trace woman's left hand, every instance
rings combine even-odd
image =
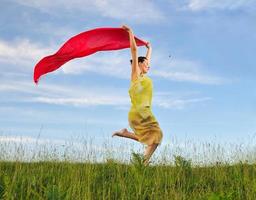
[[[151,48],[151,45],[149,41],[146,45],[147,48]]]

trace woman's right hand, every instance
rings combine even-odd
[[[130,32],[132,32],[131,28],[126,25],[122,25],[122,28],[127,31]]]

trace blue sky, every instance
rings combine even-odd
[[[192,0],[176,1],[172,0],[150,1],[143,0],[139,1],[121,1],[105,0],[86,1],[78,0],[70,1],[26,0],[2,0],[0,18],[0,134],[7,136],[11,140],[18,136],[30,138],[37,137],[40,131],[40,137],[53,140],[67,140],[71,137],[79,136],[96,138],[97,142],[110,139],[112,132],[125,127],[129,129],[128,118],[130,103],[128,91],[130,84],[130,50],[126,49],[117,51],[99,52],[93,55],[71,61],[54,72],[40,78],[38,87],[33,82],[33,70],[35,65],[42,57],[55,53],[64,42],[71,37],[81,32],[98,27],[119,27],[123,24],[130,25],[137,37],[151,42],[153,48],[151,68],[147,76],[152,78],[154,86],[152,109],[164,133],[163,144],[171,144],[176,136],[181,141],[187,138],[210,141],[213,137],[221,141],[239,141],[250,138],[256,131],[256,98],[255,85],[256,63],[255,59],[256,45],[256,0],[243,0],[235,2],[230,0]],[[139,54],[143,56],[146,52],[146,47],[139,47]],[[120,144],[124,139],[114,138],[114,144]]]

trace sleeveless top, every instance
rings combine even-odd
[[[133,109],[139,110],[140,108],[147,107],[151,107],[152,97],[153,87],[152,80],[145,74],[141,74],[136,80],[132,80],[130,86],[129,93],[132,106]]]

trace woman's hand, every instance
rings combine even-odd
[[[148,49],[151,48],[151,45],[149,41],[146,45],[146,46]]]
[[[132,32],[132,29],[126,25],[122,25],[122,28],[125,30],[129,32]]]

